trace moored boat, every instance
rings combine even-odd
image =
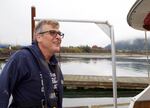
[[[147,32],[150,31],[150,0],[137,0],[132,7],[129,12],[127,17],[127,21],[129,25],[130,26],[135,29],[140,30],[145,32],[145,37],[147,40]],[[136,96],[131,99],[130,103],[129,108],[150,108],[150,85],[146,88],[140,93]]]

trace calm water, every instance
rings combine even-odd
[[[64,74],[69,74],[86,75],[90,75],[107,76],[111,76],[112,74],[112,63],[110,59],[92,59],[74,58],[67,58],[69,59],[62,60],[61,64],[61,68]],[[143,61],[145,60],[138,59],[134,58],[136,59],[117,59],[116,68],[117,77],[118,76],[126,76],[135,77],[133,76],[140,77],[146,77],[148,74],[148,69],[150,66],[148,66],[146,62]]]
[[[65,58],[64,60],[63,58],[60,64],[63,74],[67,74],[84,75],[90,75],[107,76],[111,76],[112,74],[112,63],[110,59],[93,59],[85,58],[87,59],[79,58]],[[148,76],[148,71],[150,67],[150,65],[149,67],[143,58],[141,61],[141,58],[134,58],[130,59],[126,58],[128,59],[117,59],[116,66],[116,70],[117,76],[126,76],[135,77],[133,76],[140,77],[144,77]],[[0,71],[1,71],[5,64],[4,62],[0,62]]]
[[[102,108],[115,108],[113,106],[113,99],[111,98],[70,98],[72,99],[68,98],[65,98],[63,101],[63,106],[66,107],[74,107],[75,108],[77,106],[89,106],[89,108],[91,108],[92,105],[107,105],[112,104],[112,106],[108,106],[106,107],[106,106]],[[119,98],[117,99],[118,103],[129,103],[131,98],[129,97],[127,98]],[[122,105],[119,106],[118,104],[118,108],[128,108],[128,105],[120,106]]]

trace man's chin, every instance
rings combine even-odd
[[[55,48],[55,53],[61,52],[60,51],[60,47],[56,47],[58,48]]]

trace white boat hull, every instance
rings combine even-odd
[[[139,94],[131,99],[130,103],[129,108],[150,108],[150,85]]]

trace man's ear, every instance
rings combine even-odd
[[[41,36],[37,34],[36,36],[35,34],[35,40],[37,40],[37,42],[41,42]]]

